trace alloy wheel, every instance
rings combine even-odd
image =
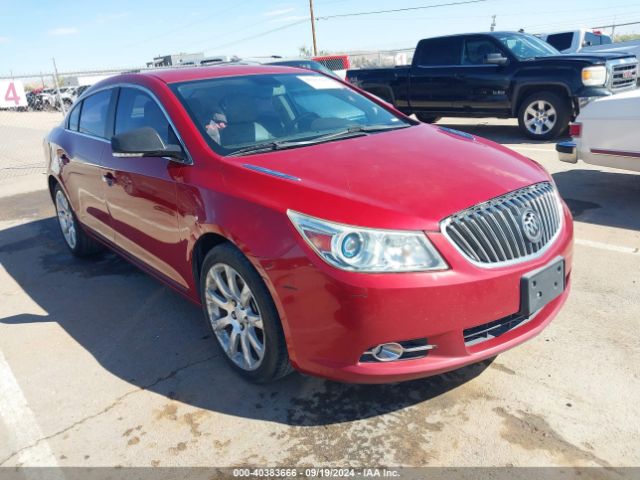
[[[556,110],[552,104],[544,100],[537,100],[533,102],[526,108],[524,116],[524,124],[529,132],[535,135],[543,135],[549,132],[555,126],[558,116]]]
[[[265,352],[265,333],[262,317],[253,293],[244,278],[232,267],[223,263],[217,263],[212,266],[207,273],[205,284],[205,298],[208,317],[218,341],[227,355],[239,368],[249,371],[257,369],[262,362]]]
[[[58,190],[56,194],[55,200],[58,220],[64,237],[68,245],[72,250],[75,249],[77,242],[77,234],[75,220],[67,199],[62,191]]]

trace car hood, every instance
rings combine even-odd
[[[243,169],[261,177],[262,184],[237,178],[232,180],[235,186],[279,208],[291,209],[322,218],[354,225],[387,228],[437,230],[441,220],[458,211],[519,188],[549,179],[547,172],[538,164],[504,147],[489,141],[433,126],[421,124],[413,127],[283,151],[233,158]],[[255,167],[270,170],[272,174],[255,171]],[[275,172],[292,177],[288,179],[277,177]]]
[[[634,54],[624,53],[605,52],[599,53],[592,52],[594,53],[587,53],[565,54],[553,56],[541,57],[536,57],[535,61],[542,62],[548,62],[552,63],[573,61],[578,62],[601,63],[610,60],[615,60],[634,57]]]

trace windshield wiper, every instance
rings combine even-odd
[[[301,140],[281,141],[274,141],[264,142],[241,148],[229,154],[228,157],[237,156],[242,156],[248,154],[257,153],[294,148],[322,143],[340,139],[352,138],[367,135],[371,133],[410,127],[411,125],[407,124],[401,125],[375,125],[363,126],[361,125],[349,127],[346,129],[321,135],[308,139]]]
[[[310,145],[332,141],[338,139],[350,138],[367,135],[373,133],[389,130],[393,130],[397,129],[406,128],[412,125],[408,124],[404,124],[400,125],[359,125],[351,126],[343,130],[335,132],[331,132],[302,140],[292,141],[285,141],[279,142],[279,147],[290,147]]]

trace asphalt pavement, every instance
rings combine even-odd
[[[439,123],[487,137],[541,162],[551,173],[576,219],[573,290],[563,311],[540,336],[488,362],[432,378],[400,384],[372,386],[339,384],[295,373],[274,385],[258,386],[241,381],[225,364],[197,307],[115,255],[108,253],[81,261],[70,256],[59,233],[43,174],[36,172],[0,180],[0,466],[249,466],[601,466],[615,469],[640,464],[640,425],[637,402],[640,395],[640,174],[558,162],[552,143],[529,143],[522,139],[513,121],[444,119]],[[12,126],[12,137],[21,142],[30,137],[28,148],[34,153],[46,128]]]

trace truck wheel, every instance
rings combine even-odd
[[[441,117],[420,113],[416,113],[416,117],[422,122],[431,124],[437,122]]]
[[[568,100],[552,92],[538,92],[532,94],[525,98],[520,107],[518,114],[518,119],[519,127],[524,134],[530,138],[536,140],[547,140],[555,138],[561,135],[567,129],[570,119],[570,105]]]

